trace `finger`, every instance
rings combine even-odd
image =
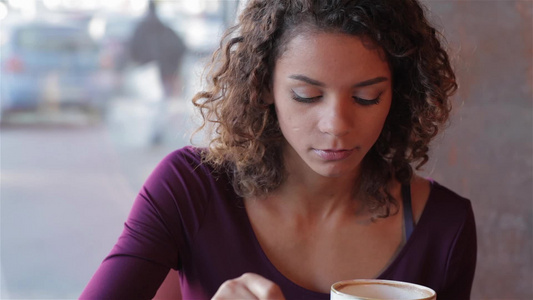
[[[216,293],[212,298],[212,300],[223,300],[246,299],[258,299],[246,286],[244,282],[238,278],[236,279],[228,280],[223,283],[219,288]]]
[[[285,300],[282,292],[278,285],[271,281],[259,275],[252,273],[245,273],[240,277],[247,287],[251,293],[261,300]]]

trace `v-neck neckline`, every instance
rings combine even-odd
[[[244,203],[245,200],[242,197],[238,196],[243,204],[242,208],[244,212],[247,229],[252,239],[253,246],[259,250],[259,254],[266,265],[271,272],[284,283],[304,293],[316,298],[320,298],[329,299],[330,295],[329,293],[324,293],[308,289],[297,284],[288,278],[280,271],[277,268],[268,257],[261,245],[254,230],[249,216]],[[410,236],[388,262],[386,267],[381,272],[378,276],[372,279],[386,279],[386,277],[401,260],[406,254],[410,246],[417,237],[419,225],[424,222],[428,205],[431,205],[432,194],[434,193],[436,182],[430,180],[430,191],[427,202],[420,217],[419,221],[413,230]]]

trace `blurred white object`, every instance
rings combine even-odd
[[[0,2],[0,21],[4,20],[7,16],[8,14],[8,10],[6,5],[2,2]]]
[[[141,65],[131,65],[127,67],[124,73],[123,90],[122,96],[111,100],[108,108],[107,121],[114,140],[123,145],[129,147],[142,147],[150,145],[154,136],[158,129],[158,119],[162,118],[161,111],[165,111],[166,103],[163,88],[159,76],[159,69],[156,62],[151,62]]]
[[[160,102],[164,96],[164,91],[159,76],[159,70],[156,62],[151,62],[141,65],[135,65],[128,68],[124,74],[124,93],[129,98],[150,102]]]
[[[148,102],[137,99],[119,97],[111,101],[108,108],[107,123],[109,129],[112,136],[112,140],[124,147],[144,147],[149,146],[155,130],[154,119],[158,117],[160,107],[164,102],[158,103],[152,102]]]

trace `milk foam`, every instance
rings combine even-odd
[[[359,284],[355,285],[347,285],[339,288],[338,290],[339,292],[364,298],[386,300],[388,299],[393,300],[408,300],[423,299],[432,295],[425,292],[417,289],[404,286],[403,287],[391,285],[383,284]]]

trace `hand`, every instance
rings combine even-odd
[[[225,281],[219,288],[215,295],[213,296],[212,300],[235,299],[239,299],[278,300],[285,300],[280,288],[273,282],[259,275],[251,273],[246,273],[239,277],[231,280]]]

